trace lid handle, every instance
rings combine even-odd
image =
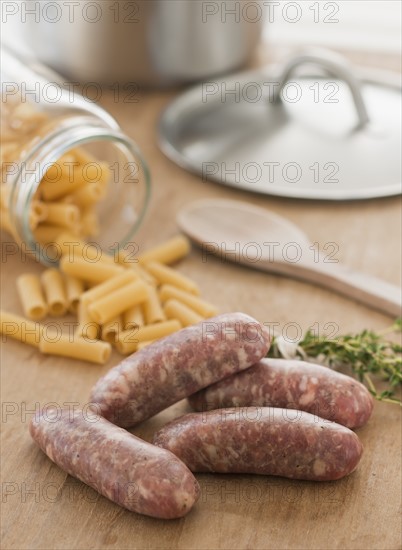
[[[325,50],[314,50],[306,52],[291,59],[287,62],[282,70],[279,80],[281,85],[275,88],[273,97],[274,101],[279,101],[281,92],[288,81],[291,75],[298,66],[308,63],[312,63],[322,67],[334,76],[346,82],[351,92],[355,106],[359,121],[358,127],[362,127],[368,123],[370,119],[362,95],[359,81],[353,74],[349,68],[347,60],[341,56],[332,52]]]

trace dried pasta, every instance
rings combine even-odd
[[[164,312],[157,292],[154,287],[148,287],[148,299],[144,302],[143,307],[145,322],[147,325],[167,320]]]
[[[57,175],[52,181],[46,174],[39,186],[39,193],[41,198],[46,201],[56,201],[72,193],[83,185],[80,179],[67,174],[60,175]]]
[[[88,183],[81,187],[74,193],[70,195],[71,200],[73,203],[81,208],[85,208],[94,204],[98,202],[103,198],[104,194],[104,190],[100,184],[96,182]]]
[[[88,304],[89,303],[95,301],[104,296],[114,291],[119,288],[124,286],[138,279],[135,273],[125,270],[104,282],[83,293],[81,297],[81,301]]]
[[[95,341],[90,341],[80,337],[76,337],[72,340],[70,336],[56,334],[53,340],[49,336],[40,339],[39,349],[42,353],[79,359],[100,364],[104,364],[110,358],[111,352],[111,346],[109,342]]]
[[[100,226],[98,216],[96,212],[95,212],[93,208],[88,208],[83,210],[81,214],[81,232],[84,237],[96,237],[100,232]]]
[[[55,225],[44,223],[37,225],[33,232],[35,239],[41,244],[56,244],[59,237],[63,230],[63,227]],[[75,231],[76,228],[70,227],[70,230]]]
[[[212,317],[218,314],[217,308],[211,304],[191,294],[171,285],[163,285],[159,292],[160,298],[162,302],[172,299],[178,300],[193,310],[204,318]]]
[[[65,314],[67,310],[67,298],[63,278],[61,274],[57,269],[52,268],[43,272],[41,276],[41,280],[45,295],[49,314],[52,316],[61,316]]]
[[[32,346],[39,347],[41,335],[41,325],[39,324],[4,310],[0,310],[0,333],[4,335],[12,338],[21,342]]]
[[[156,340],[180,330],[182,327],[178,320],[171,320],[163,322],[124,331],[120,334],[117,342],[116,343],[116,347],[120,353],[125,354],[133,353],[137,349],[137,345],[141,342]]]
[[[143,279],[148,285],[156,287],[158,286],[158,280],[138,263],[136,264],[132,264],[132,270],[137,273],[139,277]]]
[[[99,324],[97,323],[90,317],[87,306],[85,303],[80,302],[78,309],[78,325],[75,332],[76,336],[84,338],[90,340],[95,340],[98,338],[100,329]]]
[[[138,304],[125,311],[123,315],[123,329],[127,329],[135,327],[140,327],[145,324],[143,311],[142,306]]]
[[[48,307],[46,303],[41,284],[40,277],[32,273],[28,273],[19,276],[17,279],[17,289],[24,312],[27,317],[34,320],[38,320],[44,318],[48,312]]]
[[[170,284],[193,294],[199,295],[200,291],[198,285],[190,279],[174,270],[171,268],[161,264],[157,262],[152,262],[146,265],[147,270],[162,284]]]
[[[68,306],[68,310],[72,313],[77,314],[78,312],[78,308],[81,296],[84,291],[84,286],[83,281],[77,278],[67,275],[66,274],[64,278],[65,282],[66,292]]]
[[[31,202],[31,207],[29,215],[29,224],[32,231],[42,222],[47,218],[48,214],[48,206],[43,201],[35,200]]]
[[[123,321],[121,316],[117,316],[109,321],[109,322],[103,325],[101,331],[101,339],[110,343],[113,344],[117,342],[119,334],[123,331]]]
[[[190,252],[190,244],[188,239],[184,235],[179,235],[152,249],[143,253],[138,258],[141,264],[146,264],[154,261],[164,264],[171,264],[185,257]]]
[[[66,256],[72,262],[76,258],[83,258],[92,262],[101,262],[115,265],[112,257],[101,252],[100,249],[92,244],[84,242],[79,238],[70,233],[64,231],[56,238],[55,243],[59,250],[62,256]]]
[[[60,262],[60,269],[66,274],[82,279],[82,280],[97,283],[101,283],[113,277],[114,276],[123,272],[123,268],[121,266],[100,261],[95,262],[91,262],[82,257],[75,257],[72,262],[69,257],[63,256]]]
[[[45,327],[21,317],[1,311],[1,332],[13,338],[37,347],[43,353],[80,359],[102,364],[110,358],[112,343],[122,355],[134,352],[172,333],[217,313],[216,308],[198,297],[199,289],[195,282],[167,266],[188,252],[188,240],[178,237],[143,254],[140,262],[132,262],[132,252],[122,252],[113,258],[103,253],[100,248],[82,240],[82,233],[92,231],[90,227],[96,218],[92,208],[82,209],[70,201],[74,194],[62,196],[57,202],[44,203],[35,198],[36,208],[32,213],[32,223],[35,227],[34,231],[48,245],[52,240],[62,253],[59,269],[45,269],[40,278],[33,274],[25,274],[18,278],[17,285],[25,315],[33,319],[39,319],[48,313],[54,316],[62,315],[68,310],[77,316],[78,324],[73,337],[45,331]],[[106,182],[106,174],[111,175],[108,168],[101,172],[103,186]],[[48,171],[48,177],[56,175],[56,168],[53,164]],[[83,218],[88,215],[88,228],[82,230]],[[81,159],[93,163],[92,158],[82,154]],[[88,184],[82,181],[78,193]],[[2,192],[2,206],[7,195]],[[76,161],[79,157],[75,154],[70,157]]]
[[[99,298],[88,305],[88,310],[93,320],[103,325],[122,313],[127,309],[135,305],[142,303],[148,299],[148,287],[143,281],[137,280],[115,290],[109,294]]]
[[[204,319],[197,313],[184,304],[177,300],[171,299],[166,302],[164,307],[164,311],[168,319],[178,319],[184,328],[198,323]]]
[[[70,229],[74,229],[80,221],[80,212],[77,206],[73,204],[59,203],[49,203],[45,206],[47,207],[46,223],[54,224],[60,226]]]

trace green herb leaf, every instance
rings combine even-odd
[[[297,345],[295,352],[297,358],[307,360],[311,358],[319,359],[325,365],[332,368],[338,368],[342,366],[348,366],[358,379],[366,385],[370,392],[377,400],[402,405],[401,399],[394,394],[400,394],[402,383],[402,346],[383,338],[388,334],[402,331],[402,318],[398,318],[391,326],[377,333],[369,330],[364,330],[358,334],[348,334],[329,339],[317,336],[313,331],[308,330],[301,341]],[[278,338],[274,338],[267,357],[284,357]],[[372,378],[388,383],[388,389],[378,392]]]

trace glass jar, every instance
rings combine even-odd
[[[57,245],[60,234],[82,241],[96,243],[97,247],[110,254],[127,245],[142,222],[150,196],[150,177],[148,168],[136,144],[124,134],[115,120],[106,111],[62,83],[60,77],[43,66],[26,60],[4,47],[2,55],[1,88],[2,113],[1,118],[1,225],[20,245],[25,251],[46,265],[57,265],[61,253]]]

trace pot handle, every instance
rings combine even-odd
[[[370,120],[362,94],[359,81],[353,74],[346,59],[339,55],[326,50],[309,50],[302,54],[292,58],[285,65],[281,72],[279,79],[280,85],[276,87],[273,93],[273,98],[275,102],[280,101],[280,95],[285,85],[296,68],[304,64],[314,64],[323,68],[335,77],[346,82],[351,92],[359,121],[358,125],[360,128],[368,124]]]

